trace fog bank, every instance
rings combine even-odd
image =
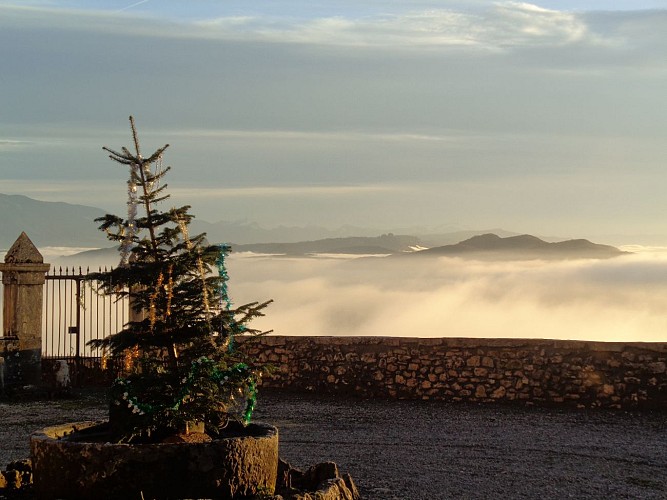
[[[635,246],[636,254],[605,260],[489,262],[467,261],[459,258],[403,259],[362,258],[358,259],[322,258],[295,258],[234,254],[229,259],[230,291],[235,304],[272,298],[275,302],[266,310],[267,316],[256,321],[254,326],[283,335],[356,335],[436,337],[500,337],[569,339],[607,341],[665,341],[667,336],[667,253],[662,249],[647,250]]]

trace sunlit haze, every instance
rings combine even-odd
[[[663,249],[601,261],[544,262],[536,261],[488,263],[452,258],[420,259],[403,262],[373,258],[350,262],[333,259],[282,259],[237,256],[230,264],[235,299],[239,302],[275,298],[268,317],[257,320],[257,325],[283,335],[370,335],[426,337],[539,338],[630,342],[664,341],[667,324],[664,307],[667,290],[667,250]]]
[[[625,247],[633,253],[609,259],[487,261],[440,257],[433,258],[332,256],[294,257],[234,252],[227,260],[231,298],[235,305],[274,299],[265,316],[254,321],[252,326],[282,335],[446,337],[541,338],[627,342],[664,342],[667,323],[664,307],[667,290],[667,248]],[[118,257],[61,259],[54,257],[62,249],[45,249],[48,260],[57,266],[79,264],[96,266],[117,264]]]

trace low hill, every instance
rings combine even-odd
[[[372,255],[395,254],[403,252],[413,252],[419,246],[419,240],[411,236],[399,236],[387,234],[376,237],[362,237],[336,238],[296,243],[272,243],[240,245],[231,244],[232,252],[249,252],[297,256],[304,256],[312,254],[341,254]],[[78,266],[96,268],[100,266],[112,266],[118,264],[119,256],[117,246],[109,247],[107,241],[107,247],[86,251],[51,260],[55,266]]]
[[[117,246],[107,247],[97,249],[89,250],[55,258],[51,258],[49,261],[55,268],[60,267],[80,267],[84,269],[89,268],[96,271],[98,268],[109,267],[113,267],[117,266],[120,260],[120,254]],[[107,240],[106,245],[111,244]]]
[[[238,252],[249,251],[259,253],[297,255],[318,254],[328,253],[333,254],[353,254],[362,255],[393,254],[413,251],[421,246],[420,240],[413,236],[386,234],[376,237],[360,237],[330,238],[312,241],[305,241],[294,243],[264,243],[241,245],[232,245],[233,251]]]
[[[417,252],[413,255],[426,256],[455,256],[482,259],[542,259],[607,258],[614,257],[628,253],[612,246],[596,244],[584,239],[579,239],[550,243],[530,235],[522,235],[503,238],[495,234],[483,234],[468,239],[455,244],[436,247]]]
[[[402,233],[405,234],[415,234],[424,244],[424,246],[429,248],[447,245],[452,245],[481,234],[487,234],[491,233],[499,236],[503,238],[513,236],[519,236],[521,233],[507,231],[499,228],[491,229],[465,230],[459,230],[450,232],[434,233],[414,232]]]
[[[210,241],[229,242],[235,242],[243,244],[251,244],[271,242],[276,243],[291,243],[324,239],[344,238],[354,236],[376,234],[388,231],[387,229],[377,229],[352,226],[343,226],[333,229],[314,225],[300,226],[290,226],[282,225],[275,227],[265,227],[255,222],[243,220],[237,221],[220,221],[213,223],[198,219],[193,220],[191,228],[193,234],[205,232]]]

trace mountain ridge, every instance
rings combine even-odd
[[[248,251],[258,253],[297,255],[303,255],[316,253],[349,254],[390,254],[413,251],[415,247],[419,247],[423,245],[417,237],[406,235],[396,235],[390,233],[375,237],[361,237],[327,238],[318,240],[289,243],[277,243],[241,244],[233,245],[233,251],[242,252]]]
[[[303,227],[285,225],[266,229],[256,222],[244,221],[219,221],[215,223],[194,219],[191,228],[191,234],[206,232],[209,241],[232,243],[236,251],[248,251],[296,255],[314,253],[385,254],[412,252],[417,247],[429,247],[431,252],[438,253],[435,249],[461,243],[480,234],[495,234],[497,238],[521,236],[521,234],[500,229],[467,230],[456,227],[440,226],[437,230],[450,232],[427,233],[428,227],[418,226],[389,232],[349,225],[334,229],[311,225]],[[105,210],[96,207],[60,202],[41,201],[22,195],[0,194],[0,249],[8,249],[24,230],[38,247],[87,247],[104,248],[110,245],[104,234],[96,228],[100,225],[93,220],[106,214]],[[413,228],[415,232],[403,232]],[[561,238],[547,238],[552,241]]]
[[[105,212],[99,208],[62,202],[51,202],[35,200],[26,196],[0,194],[0,248],[9,248],[24,230],[37,246],[55,246],[98,247],[108,243],[104,234],[97,230],[99,224],[94,222],[95,218],[103,216]]]
[[[94,219],[105,215],[107,211],[97,207],[58,201],[42,201],[22,195],[0,193],[0,249],[8,249],[24,230],[38,247],[54,246],[106,248],[110,243],[102,232],[97,229],[99,225]],[[325,239],[350,238],[372,238],[382,234],[408,235],[422,241],[422,246],[428,247],[459,242],[466,236],[476,234],[481,231],[465,230],[456,227],[442,226],[435,229],[443,232],[429,232],[429,227],[419,226],[399,229],[362,227],[347,224],[333,229],[315,225],[299,226],[280,225],[276,227],[266,228],[255,222],[246,220],[210,222],[196,218],[192,221],[191,234],[206,233],[209,241],[232,243],[239,245],[278,243],[300,243]],[[371,242],[365,242],[355,250],[356,243],[349,246],[357,253],[362,253]],[[485,231],[506,235],[516,234],[499,228]],[[385,249],[380,245],[370,253],[383,253]]]
[[[503,238],[495,234],[488,233],[475,236],[453,245],[434,247],[416,252],[412,255],[429,256],[457,256],[462,257],[485,258],[540,259],[599,258],[609,258],[629,253],[612,246],[593,243],[585,239],[573,239],[556,242],[547,242],[537,237],[525,234]]]

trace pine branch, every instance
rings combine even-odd
[[[137,133],[133,116],[130,116],[129,119],[131,126],[132,133],[133,139],[135,146],[136,154],[137,158],[141,158],[140,148]]]
[[[102,149],[110,153],[110,158],[116,161],[120,161],[124,163],[131,163],[135,161],[135,159],[126,148],[122,147],[123,153],[120,153],[105,146],[103,146]]]

